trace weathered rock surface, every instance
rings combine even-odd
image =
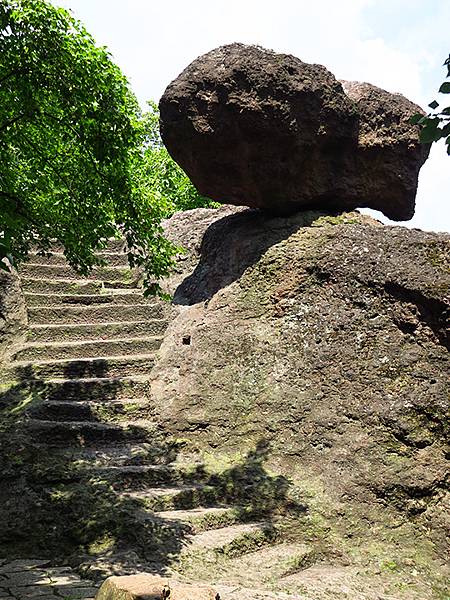
[[[328,210],[350,210],[356,207],[368,207],[380,210],[392,220],[406,220],[413,216],[418,173],[430,150],[419,143],[417,127],[408,123],[409,117],[421,109],[400,95],[388,93],[368,84],[345,83],[344,88],[324,66],[305,63],[295,57],[241,44],[230,44],[216,49],[196,59],[167,88],[160,102],[161,134],[170,153],[186,172],[201,193],[219,202],[265,209],[275,214],[290,214],[307,207]]]
[[[101,587],[96,597],[96,600],[162,600],[166,599],[175,600],[219,600],[220,597],[212,588],[200,585],[194,585],[184,584],[170,578],[146,573],[135,575],[118,577],[114,576],[107,579]]]
[[[355,162],[349,175],[348,185],[343,195],[353,198],[370,198],[370,204],[365,205],[356,202],[355,206],[368,206],[382,211],[385,215],[394,220],[406,220],[412,218],[414,211],[416,190],[419,170],[429,153],[429,147],[418,143],[417,129],[408,122],[411,115],[418,112],[422,112],[420,108],[412,103],[400,94],[393,94],[367,83],[342,81],[343,87],[348,97],[356,103],[358,116],[358,143]]]
[[[11,349],[20,342],[24,334],[27,323],[27,316],[25,303],[16,272],[10,273],[0,270],[0,362]]]
[[[51,596],[93,598],[93,584],[33,560],[38,573],[28,574],[25,562],[10,560],[40,557],[54,564],[68,563],[90,580],[142,571],[172,576],[182,582],[206,582],[226,600],[381,600],[441,600],[448,595],[445,564],[447,445],[449,236],[386,227],[354,212],[336,217],[307,211],[290,218],[271,218],[258,211],[225,206],[218,210],[201,210],[178,214],[165,224],[169,236],[187,248],[166,287],[176,298],[169,312],[158,302],[143,303],[138,288],[114,288],[98,278],[74,281],[59,252],[20,270],[30,317],[26,348],[30,360],[12,358],[8,374],[18,376],[18,383],[0,394],[0,568],[7,599],[31,597],[26,588],[45,585]],[[107,254],[111,266],[126,260],[117,241]],[[127,355],[113,354],[119,346]],[[55,358],[56,350],[68,358]]]
[[[387,226],[353,212],[336,218],[307,211],[290,218],[271,218],[258,211],[224,208],[218,211],[202,210],[176,215],[165,225],[169,236],[189,249],[170,285],[180,312],[167,331],[153,374],[152,392],[159,419],[177,438],[188,439],[202,453],[234,456],[253,451],[263,444],[270,448],[271,468],[288,477],[320,526],[324,539],[333,539],[333,552],[343,552],[351,565],[357,553],[375,552],[381,565],[393,558],[399,571],[422,560],[441,574],[448,515],[446,488],[448,444],[450,236]],[[300,535],[307,539],[317,534],[307,529]],[[356,584],[354,597],[366,597]],[[305,577],[290,578],[303,586]]]

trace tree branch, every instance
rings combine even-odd
[[[39,228],[39,224],[32,219],[27,213],[23,206],[23,203],[21,199],[13,194],[0,190],[0,198],[4,198],[14,203],[15,211],[19,216]]]
[[[0,85],[2,84],[8,79],[14,75],[17,75],[26,73],[26,70],[24,69],[15,69],[11,71],[6,75],[1,78],[0,79]]]
[[[50,158],[42,154],[39,147],[26,136],[22,133],[21,137],[31,148],[38,155],[39,155],[44,162],[53,172],[56,177],[67,189],[71,198],[75,200],[77,199],[77,195],[74,191],[70,182],[66,178],[61,175],[60,171],[55,168]]]
[[[9,128],[10,126],[15,124],[17,122],[30,115],[26,114],[27,113],[23,113],[21,114],[16,116],[0,126],[0,133],[5,130]]]
[[[71,125],[63,120],[56,117],[50,113],[43,111],[39,113],[56,122],[61,126],[66,127],[77,137],[89,158],[97,174],[101,177],[106,180],[104,175],[98,168],[97,161],[95,157],[87,146],[84,142],[79,132]]]

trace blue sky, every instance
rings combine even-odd
[[[291,53],[305,61],[323,64],[340,79],[367,81],[393,92],[399,92],[424,107],[433,99],[446,101],[435,92],[446,75],[442,63],[450,51],[448,30],[450,22],[450,0],[299,0],[135,0],[54,0],[54,4],[72,9],[73,14],[82,21],[99,44],[108,47],[118,65],[123,69],[142,105],[148,99],[158,100],[168,83],[197,56],[217,46],[235,41],[259,44],[277,51]],[[450,158],[445,153],[444,144],[440,143],[433,148],[430,158],[421,170],[415,217],[405,225],[429,230],[450,232]]]

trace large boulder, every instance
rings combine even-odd
[[[220,600],[220,596],[212,588],[202,585],[192,585],[179,582],[169,577],[164,577],[148,573],[139,573],[141,574],[126,576],[113,576],[108,578],[102,585],[97,593],[96,600]]]
[[[388,217],[397,220],[409,219],[413,215],[418,173],[430,150],[419,143],[417,126],[408,124],[409,117],[421,109],[402,96],[386,92],[367,84],[348,84],[344,86],[323,66],[305,63],[295,57],[241,44],[230,44],[216,49],[196,59],[168,86],[160,102],[162,138],[172,156],[186,172],[201,193],[219,202],[266,209],[275,214],[287,214],[311,207],[334,211],[365,207],[381,210]]]
[[[343,193],[346,197],[370,199],[367,204],[356,203],[355,206],[366,206],[380,210],[392,220],[407,220],[413,217],[419,170],[429,153],[429,147],[418,143],[417,128],[409,123],[409,116],[422,110],[400,94],[393,94],[367,83],[342,81],[344,92],[356,103],[358,115],[358,141],[355,162],[347,180],[343,179],[344,188]]]

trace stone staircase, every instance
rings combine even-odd
[[[260,587],[273,587],[274,575],[277,579],[303,565],[312,551],[304,545],[291,543],[283,528],[288,502],[280,491],[279,478],[266,476],[257,457],[228,470],[212,472],[179,441],[171,439],[158,425],[151,399],[149,377],[167,325],[170,307],[161,301],[143,299],[138,273],[128,269],[122,242],[111,241],[103,256],[108,266],[95,268],[90,278],[80,278],[67,266],[63,253],[56,251],[48,258],[36,254],[19,270],[28,308],[29,326],[27,340],[13,355],[11,368],[21,388],[30,391],[20,431],[34,449],[33,464],[28,476],[39,499],[38,511],[52,510],[55,530],[63,526],[74,562],[89,577],[102,577],[111,573],[133,573],[138,569],[177,574],[188,578],[209,580],[224,585],[241,585],[246,580]],[[265,510],[262,501],[269,488],[270,509]],[[46,544],[52,547],[51,535]],[[58,549],[58,532],[54,534]]]

